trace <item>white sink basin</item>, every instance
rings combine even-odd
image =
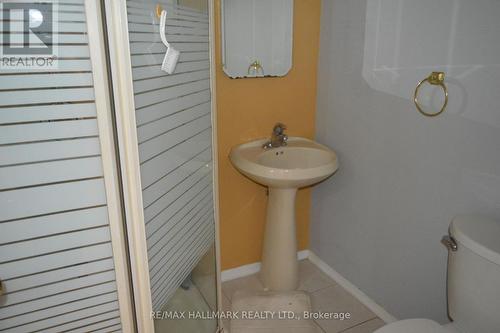
[[[230,155],[231,163],[242,173],[254,181],[263,185],[275,188],[299,188],[308,186],[317,183],[333,174],[338,169],[338,162],[336,154],[328,148],[311,140],[298,137],[290,137],[286,146],[264,150],[262,146],[267,140],[263,139],[240,145],[232,149]]]
[[[318,183],[333,174],[338,169],[338,161],[335,152],[324,146],[308,139],[297,137],[289,137],[287,146],[265,149],[261,147],[267,140],[258,140],[237,146],[232,149],[230,155],[230,160],[238,170],[249,178],[256,182],[269,187],[269,193],[261,270],[260,274],[264,287],[269,290],[284,291],[295,290],[298,286],[298,271],[295,217],[295,200],[297,189]]]

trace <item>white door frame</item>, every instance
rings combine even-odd
[[[216,88],[216,59],[215,38],[216,34],[215,25],[215,13],[216,9],[215,4],[215,0],[208,0],[209,28],[209,46],[210,68],[211,109],[212,135],[212,152],[213,174],[213,194],[214,210],[215,232],[215,245],[216,267],[216,277],[217,309],[220,313],[222,310],[222,298],[221,273],[222,269],[221,265],[220,238],[220,231],[219,180],[218,147],[218,139]],[[218,318],[218,328],[217,332],[223,332],[222,319]]]
[[[138,144],[136,125],[134,96],[126,4],[126,0],[104,0],[111,61],[111,69],[119,146],[126,217],[134,295],[136,314],[137,328],[140,333],[154,333],[154,322],[151,315],[152,311],[151,289],[150,285],[142,192],[140,176]],[[212,133],[213,187],[215,226],[216,235],[215,239],[217,282],[217,307],[221,309],[219,225],[217,143],[217,120],[215,94],[215,57],[214,0],[208,0],[209,4],[210,30],[209,35],[210,47],[212,118]],[[220,319],[217,326],[221,327]]]
[[[104,32],[101,9],[99,0],[85,0],[85,7],[93,81],[100,144],[108,214],[115,272],[122,331],[126,333],[134,333],[134,320],[128,261],[122,211],[120,205],[120,190],[115,147],[114,142],[112,111],[105,51]]]
[[[105,0],[105,6],[112,77],[114,97],[116,123],[122,173],[122,183],[126,217],[135,305],[137,328],[140,333],[149,333],[154,332],[154,324],[151,316],[152,306],[148,261],[143,209],[142,192],[140,178],[138,144],[136,126],[135,109],[129,41],[126,0]]]

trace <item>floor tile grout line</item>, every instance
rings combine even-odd
[[[352,297],[358,302],[360,302],[359,299],[346,290],[342,286],[329,276],[325,276],[327,281],[328,281],[328,285],[322,287],[315,290],[301,290],[308,293],[311,295],[325,290],[329,288],[334,288],[339,287],[343,290],[349,293],[351,297]],[[361,322],[345,328],[335,333],[343,333],[349,330],[365,324],[374,320],[381,319],[374,314],[374,316]],[[232,309],[232,299],[228,296],[227,291],[222,286],[222,291],[223,297],[225,297],[227,301],[230,308]],[[334,333],[328,331],[320,325],[320,324],[317,320],[313,320],[314,323],[319,330],[323,333]],[[314,275],[319,274],[323,275],[324,273],[317,267],[313,264]],[[236,280],[246,278],[257,274],[255,273],[250,275],[238,278],[233,280]]]
[[[373,320],[379,319],[376,315],[375,317],[368,319],[360,323],[354,325],[350,327],[344,329],[336,333],[341,333],[346,332],[346,331],[351,329],[365,324]]]
[[[223,294],[222,296],[226,298],[231,304],[232,302],[231,298],[227,296],[226,291],[225,293],[224,288],[220,288],[222,289],[222,294]]]
[[[332,285],[326,286],[322,288],[320,288],[314,291],[310,291],[309,293],[311,294],[316,293],[320,291],[322,291],[326,289],[339,286],[338,284],[334,284]]]
[[[328,285],[314,290],[297,289],[300,291],[303,291],[312,294],[326,289],[332,287],[340,286],[336,281],[326,275],[306,258],[304,261],[307,261],[313,265],[313,268],[316,274],[318,273],[324,277],[325,279],[329,281]],[[249,275],[237,278],[238,279],[231,280],[229,281],[234,281],[240,279],[247,278],[257,274],[259,273],[254,273]],[[232,300],[231,299],[224,290],[224,287],[222,287],[222,291],[228,299],[228,300]]]
[[[315,320],[313,320],[316,325],[316,327],[320,329],[322,333],[327,333],[319,323]]]

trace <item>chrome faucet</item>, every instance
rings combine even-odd
[[[261,146],[265,149],[275,148],[285,146],[287,145],[288,136],[284,133],[286,126],[285,125],[281,123],[277,123],[273,128],[271,139]]]

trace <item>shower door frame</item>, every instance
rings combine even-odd
[[[105,14],[114,100],[116,125],[120,155],[122,178],[122,183],[129,247],[136,321],[138,332],[143,333],[149,333],[154,332],[154,321],[152,317],[152,305],[144,215],[139,162],[132,69],[128,28],[126,0],[101,0],[105,8]],[[221,280],[219,228],[218,179],[218,169],[217,128],[215,66],[215,29],[214,24],[215,0],[208,0],[209,31],[210,82],[211,98],[212,144],[214,217],[215,225],[215,240],[217,299],[217,310],[221,311]],[[219,318],[217,332],[221,331],[222,322]]]
[[[89,51],[92,73],[98,129],[107,205],[116,283],[122,331],[128,333],[134,333],[135,329],[132,289],[130,285],[130,263],[128,262],[126,232],[121,209],[121,193],[117,165],[117,158],[114,133],[114,123],[112,115],[111,98],[109,86],[108,67],[106,61],[106,52],[104,31],[105,27],[102,21],[103,9],[101,0],[84,0]]]

